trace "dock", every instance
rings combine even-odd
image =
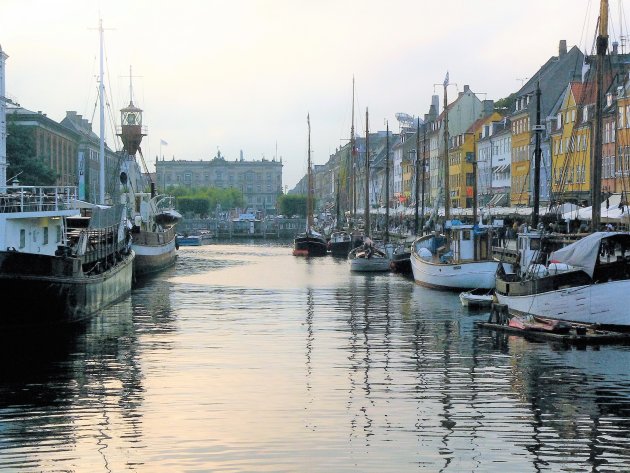
[[[569,331],[564,333],[539,330],[518,328],[509,326],[508,323],[510,316],[506,305],[494,303],[487,322],[478,321],[475,326],[485,329],[503,332],[512,335],[518,335],[530,340],[539,341],[547,341],[558,342],[569,345],[591,345],[614,344],[630,344],[630,332],[621,332],[603,329],[594,325],[579,324],[567,322],[570,327]]]

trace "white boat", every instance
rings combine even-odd
[[[578,323],[630,327],[630,234],[615,232],[596,232],[549,254],[543,250],[549,245],[545,240],[553,241],[553,237],[545,237],[536,232],[519,234],[519,264],[517,272],[510,272],[501,267],[497,273],[496,294],[499,303],[507,305],[509,313],[515,315],[531,315]]]
[[[134,269],[135,276],[142,276],[159,271],[174,264],[176,257],[176,237],[175,226],[182,217],[174,208],[174,200],[171,196],[157,195],[154,183],[148,181],[141,171],[136,158],[137,154],[144,163],[140,145],[145,132],[143,125],[142,110],[134,105],[130,71],[130,104],[121,110],[121,126],[118,134],[121,138],[125,153],[121,167],[121,202],[127,206],[132,227],[132,248],[136,254]],[[144,190],[150,186],[150,193]]]
[[[463,292],[459,294],[460,301],[464,307],[477,308],[490,307],[494,299],[493,294],[491,290],[483,289],[473,289],[475,290],[467,291]]]
[[[449,240],[443,235],[437,234],[427,235],[416,240],[412,246],[411,257],[412,270],[416,283],[425,286],[439,289],[458,290],[478,288],[491,289],[495,287],[495,278],[498,262],[492,258],[491,247],[491,232],[481,227],[478,231],[471,225],[454,225],[451,229]]]
[[[120,205],[103,209],[98,206],[80,211],[76,206],[76,187],[32,187],[23,186],[7,188],[0,196],[0,291],[4,296],[0,323],[4,326],[44,326],[78,322],[124,296],[131,290],[134,253],[130,248],[124,207]]]
[[[356,272],[384,272],[390,270],[391,262],[391,254],[393,250],[390,244],[388,248],[367,247],[363,245],[352,250],[348,255],[348,259],[351,271]]]

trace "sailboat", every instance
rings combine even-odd
[[[362,272],[380,272],[389,271],[391,260],[386,251],[375,246],[373,240],[369,237],[370,227],[370,196],[369,192],[370,172],[369,147],[369,123],[368,112],[366,109],[366,140],[365,163],[365,192],[364,215],[364,236],[363,245],[353,249],[348,256],[351,271]],[[387,166],[389,166],[389,130],[387,132]],[[386,229],[390,223],[386,222]]]
[[[121,125],[119,134],[124,146],[124,155],[120,175],[122,189],[121,202],[127,206],[131,224],[132,248],[136,254],[134,265],[134,276],[139,277],[161,270],[174,264],[176,257],[176,237],[175,226],[182,217],[174,208],[174,199],[169,196],[157,195],[154,182],[150,182],[150,191],[146,192],[146,180],[141,171],[136,158],[137,153],[144,162],[140,145],[145,134],[143,128],[143,111],[133,104],[132,76],[130,67],[130,104],[121,110]]]
[[[511,271],[500,265],[496,277],[496,296],[499,302],[506,305],[511,316],[532,316],[585,324],[595,324],[626,329],[630,328],[630,263],[630,234],[618,232],[596,232],[566,245],[567,235],[559,236],[536,231],[518,234],[518,264],[515,271]],[[602,205],[601,197],[602,141],[603,120],[602,120],[604,64],[608,41],[608,0],[601,0],[597,41],[596,74],[596,99],[593,129],[593,169],[591,194],[592,202],[592,228],[599,229]],[[535,190],[539,184],[540,153],[537,148],[535,155]],[[535,200],[534,211],[534,228],[537,228],[538,208]],[[540,96],[540,88],[537,89],[537,102]]]
[[[307,200],[306,204],[307,216],[305,232],[296,236],[294,240],[293,256],[326,256],[328,245],[324,237],[313,229],[313,185],[311,157],[311,135],[310,116],[307,116],[308,131],[307,176]]]
[[[337,214],[337,230],[331,234],[331,237],[328,243],[330,252],[332,256],[347,258],[350,251],[357,246],[361,245],[363,238],[357,231],[349,227],[347,231],[340,228],[340,213],[338,209]],[[350,199],[348,199],[349,207],[352,207],[352,219],[348,219],[354,224],[356,221],[356,192],[355,159],[356,149],[354,123],[355,119],[354,110],[354,79],[353,77],[352,98],[352,108],[350,138],[350,150],[348,162],[350,181]],[[337,204],[339,207],[339,199],[340,185],[338,182],[337,189]]]
[[[490,231],[476,224],[466,225],[450,220],[449,163],[448,100],[447,95],[448,75],[444,83],[444,154],[442,159],[444,182],[444,202],[445,214],[443,235],[436,232],[419,238],[412,244],[411,263],[415,282],[421,285],[438,289],[457,290],[480,288],[490,289],[495,287],[495,274],[498,262],[493,259],[491,248],[492,240]],[[473,198],[476,203],[476,192],[473,192]]]
[[[105,206],[104,137],[103,27],[99,25],[101,51],[101,61],[99,90],[101,115],[100,160],[100,206],[78,209],[77,188],[72,186],[20,186],[15,180],[12,187],[6,189],[4,179],[0,184],[0,229],[0,293],[4,295],[0,325],[13,327],[50,326],[79,322],[126,295],[131,290],[134,253],[131,248],[126,223],[124,205]],[[0,73],[0,114],[4,114],[2,98],[4,90],[4,75]],[[0,49],[0,62],[5,60]],[[4,128],[5,122],[0,119],[0,127]],[[0,135],[6,131],[0,128]]]

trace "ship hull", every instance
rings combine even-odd
[[[0,276],[0,292],[3,296],[3,310],[0,316],[0,324],[4,326],[50,326],[80,322],[128,294],[131,290],[134,255],[133,251],[126,255],[111,268],[99,274],[75,276],[36,274],[23,271],[1,271]],[[23,255],[0,252],[0,260],[4,263],[9,259],[13,268]],[[58,257],[40,257],[39,268],[46,266],[44,259],[49,258],[51,266],[55,267],[55,260],[59,261]]]
[[[495,278],[498,262],[494,261],[470,262],[464,262],[456,264],[442,264],[423,261],[415,252],[411,254],[411,264],[415,282],[424,286],[438,289],[449,290],[464,290],[477,288],[492,289],[495,287]]]
[[[173,265],[177,259],[175,233],[171,230],[167,232],[141,232],[134,235],[132,242],[132,248],[136,255],[134,262],[134,275],[137,277],[142,277],[165,269]]]

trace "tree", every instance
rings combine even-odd
[[[307,195],[287,194],[285,195],[281,195],[278,199],[278,204],[279,212],[284,215],[288,216],[297,215],[305,217],[307,211],[306,207]]]
[[[7,179],[18,177],[19,181],[27,185],[41,186],[52,185],[56,183],[57,176],[54,170],[45,163],[37,158],[35,148],[34,128],[27,126],[9,123],[7,127],[7,160],[9,165],[7,171]]]

